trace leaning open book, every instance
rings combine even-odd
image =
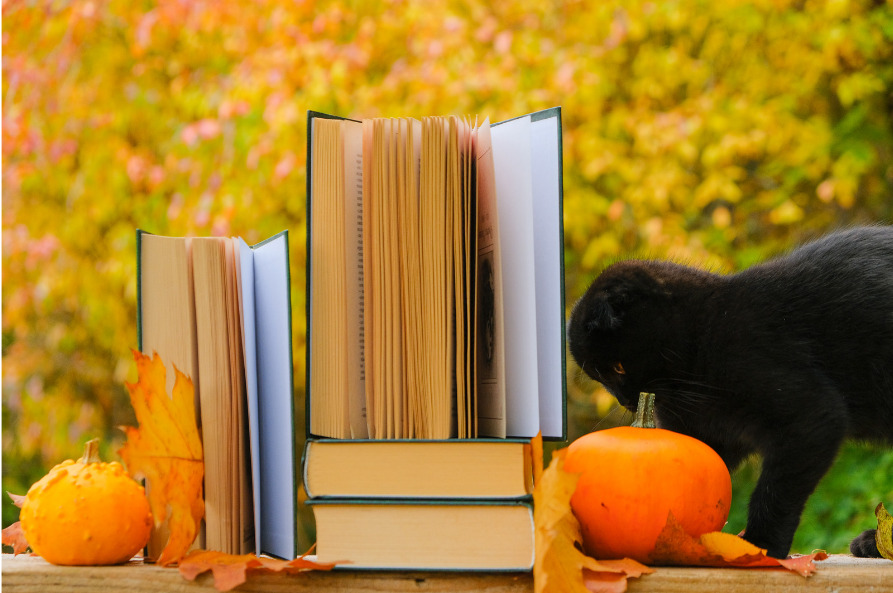
[[[167,365],[168,390],[173,386],[173,365],[192,379],[196,392],[205,461],[205,548],[232,553],[263,552],[290,557],[296,555],[295,527],[297,498],[293,376],[288,239],[286,231],[250,248],[242,239],[218,237],[165,237],[137,231],[139,349],[147,353],[157,352]]]
[[[307,423],[309,436],[342,439],[473,439],[478,437],[563,439],[566,435],[562,204],[562,163],[560,109],[556,108],[491,125],[488,120],[444,117],[350,120],[313,112],[308,113]]]

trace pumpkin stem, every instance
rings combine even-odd
[[[654,413],[655,394],[651,393],[641,392],[639,398],[635,419],[632,426],[642,428],[656,428]]]
[[[83,457],[77,461],[84,464],[101,462],[101,459],[99,455],[99,438],[94,438],[86,443]]]

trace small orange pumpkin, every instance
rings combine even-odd
[[[94,439],[86,444],[84,456],[77,461],[67,460],[57,465],[45,476],[32,485],[27,494],[20,513],[21,526],[33,551],[51,563],[62,565],[105,565],[126,562],[147,544],[153,521],[144,488],[127,474],[122,465],[116,462],[105,463],[98,458],[98,440]]]
[[[670,511],[688,534],[696,538],[705,533],[721,530],[727,519],[731,502],[731,479],[725,464],[716,452],[700,440],[654,426],[653,395],[642,393],[634,426],[612,428],[583,435],[569,446],[564,467],[567,472],[582,473],[571,501],[572,510],[581,524],[584,547],[588,554],[598,559],[631,558],[647,564]]]

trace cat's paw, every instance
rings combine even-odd
[[[850,548],[851,554],[857,557],[872,558],[878,558],[882,557],[878,549],[876,541],[876,529],[871,529],[865,531],[851,541]]]

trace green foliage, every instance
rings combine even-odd
[[[815,549],[823,549],[830,553],[848,553],[850,541],[863,530],[875,528],[877,524],[873,511],[878,502],[893,500],[893,451],[858,443],[847,443],[843,447],[835,463],[820,483],[815,493],[809,500],[802,516],[801,523],[794,540],[792,550],[801,553],[808,553]],[[733,504],[725,531],[737,533],[744,529],[747,521],[747,504],[759,473],[760,465],[758,459],[750,459],[733,476]]]
[[[84,441],[99,435],[113,452],[122,440],[115,426],[133,422],[123,383],[134,378],[129,349],[136,346],[135,227],[161,234],[240,235],[251,243],[287,227],[290,231],[294,311],[304,310],[305,111],[313,109],[353,116],[479,113],[495,121],[554,105],[563,106],[567,299],[571,304],[605,262],[632,253],[678,258],[724,270],[737,270],[803,238],[842,224],[893,219],[891,109],[893,82],[893,5],[865,0],[789,1],[628,0],[536,2],[525,0],[255,2],[89,1],[6,1],[3,26],[3,488],[19,492],[61,459],[77,457]],[[584,431],[607,413],[610,398],[591,384],[571,380],[569,407],[573,429]],[[295,377],[304,378],[304,319],[294,315]],[[835,535],[849,528],[830,515],[826,532]],[[4,502],[4,525],[17,514]]]

